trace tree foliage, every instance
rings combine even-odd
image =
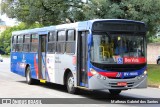
[[[83,3],[78,0],[3,0],[2,3],[2,12],[7,14],[10,18],[16,18],[20,21],[30,23],[30,24],[33,23],[38,22],[44,25],[49,25],[54,24],[65,23],[63,22],[67,19],[65,18],[72,20],[83,20],[84,18],[82,13],[81,10]],[[77,14],[81,14],[80,16]]]
[[[7,13],[8,16],[12,18],[16,18],[20,21],[30,24],[37,22],[38,22],[44,25],[50,25],[62,23],[65,23],[66,18],[75,21],[85,20],[99,18],[109,18],[113,19],[114,18],[123,19],[127,19],[143,21],[148,25],[149,30],[149,34],[152,35],[154,34],[160,22],[160,10],[160,1],[158,0],[88,0],[87,4],[84,3],[79,0],[2,0],[2,11],[3,13]]]
[[[114,18],[119,19],[123,19],[136,20],[145,22],[148,26],[148,37],[150,37],[154,35],[155,34],[160,23],[160,1],[158,0],[90,0],[86,3],[82,2],[82,0],[2,0],[2,12],[7,14],[9,17],[13,18],[17,18],[19,21],[24,22],[28,24],[32,24],[36,22],[37,22],[45,26],[58,24],[65,23],[66,19],[68,19],[71,21],[79,21],[93,19],[99,18],[112,19]]]
[[[6,52],[4,53],[9,54],[10,53],[10,49],[11,37],[13,31],[23,30],[26,29],[30,29],[35,28],[42,27],[42,25],[37,23],[35,23],[31,25],[26,24],[24,23],[20,23],[19,25],[8,28],[3,32],[2,33],[0,36],[0,50]]]
[[[125,19],[136,20],[145,22],[148,26],[149,34],[152,35],[156,32],[157,27],[160,23],[160,1],[158,0],[90,0],[90,1],[86,7],[83,9],[85,10],[84,13],[86,17],[86,19],[103,18],[107,18],[114,19],[112,18]]]

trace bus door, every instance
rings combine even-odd
[[[88,50],[87,45],[88,47],[87,42],[87,38],[88,32],[84,31],[83,32],[79,32],[78,35],[78,49],[77,47],[78,51],[77,55],[78,57],[77,61],[78,73],[77,75],[78,79],[78,85],[81,86],[87,87],[88,82],[87,73],[88,70],[86,69],[88,69],[87,64],[87,59],[88,53],[87,48]]]
[[[38,58],[38,72],[39,70],[38,75],[39,79],[46,79],[45,70],[46,72],[46,42],[47,34],[46,33],[43,33],[39,34],[39,43]]]

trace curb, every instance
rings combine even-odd
[[[148,87],[156,88],[160,88],[160,85],[148,85]]]

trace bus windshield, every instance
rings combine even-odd
[[[145,47],[145,42],[144,35],[126,34],[109,34],[109,35],[106,33],[94,33],[93,36],[93,42],[91,48],[91,62],[99,63],[110,64],[125,64],[124,59],[125,58],[143,58],[145,59],[146,52]],[[134,63],[133,61],[132,63]]]

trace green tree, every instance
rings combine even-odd
[[[12,18],[16,18],[20,21],[30,24],[37,22],[42,24],[43,25],[47,26],[48,25],[53,25],[62,23],[66,23],[65,19],[69,19],[72,21],[79,21],[93,19],[97,18],[110,19],[125,19],[136,20],[145,22],[148,26],[148,38],[154,35],[155,35],[156,31],[157,31],[157,27],[160,23],[160,1],[158,0],[90,0],[86,3],[80,2],[83,0],[2,0],[2,12],[7,14],[8,16]]]
[[[3,32],[1,33],[0,38],[0,50],[4,51],[7,55],[8,54],[10,53],[10,48],[11,50],[10,45],[12,32],[15,31],[26,29],[30,29],[35,28],[42,27],[42,25],[38,23],[35,23],[31,25],[29,25],[25,23],[20,23],[19,25],[8,28]]]
[[[29,24],[33,23],[38,22],[44,25],[50,25],[62,23],[65,23],[66,18],[72,20],[82,20],[84,19],[83,16],[81,9],[83,5],[83,2],[80,2],[80,0],[2,0],[2,13],[6,13],[10,18],[16,18],[20,21],[25,22]],[[79,15],[80,14],[82,15]]]
[[[156,33],[157,27],[160,23],[160,1],[158,0],[90,0],[86,6],[84,8],[84,13],[86,17],[86,19],[103,18],[109,18],[114,19],[112,18],[125,19],[136,20],[145,22],[148,26],[148,30],[149,30],[148,36],[154,35]]]

